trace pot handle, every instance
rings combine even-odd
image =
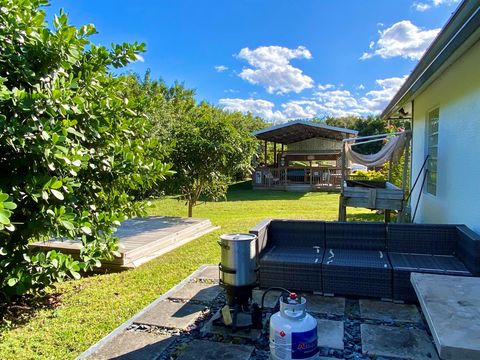
[[[220,262],[219,266],[219,270],[222,272],[230,274],[236,274],[236,270],[234,269],[233,269],[223,266]]]
[[[222,243],[222,242],[217,240],[218,245],[223,248],[227,250],[231,249],[230,248],[230,246],[226,244]]]

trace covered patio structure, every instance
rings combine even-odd
[[[253,173],[253,188],[258,189],[264,189],[320,191],[340,190],[341,174],[341,161],[342,139],[356,137],[358,132],[354,130],[330,126],[320,123],[302,120],[296,120],[257,131],[253,133],[262,143],[263,157]]]

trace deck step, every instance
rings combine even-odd
[[[131,219],[122,224],[117,233],[119,240],[119,251],[122,255],[109,261],[102,261],[102,267],[95,272],[103,272],[107,269],[111,271],[118,271],[136,267],[178,247],[190,241],[219,228],[212,225],[210,219],[188,218],[158,217],[149,217],[147,218]],[[82,245],[80,240],[64,240],[53,239],[48,241],[34,243],[29,245],[32,248],[39,249],[42,251],[49,251],[54,249],[70,255],[76,259],[79,259],[81,249]]]

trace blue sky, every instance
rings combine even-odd
[[[347,1],[321,0],[217,0],[130,1],[118,0],[54,0],[47,11],[50,16],[61,8],[66,10],[73,24],[95,23],[99,33],[92,38],[95,43],[104,44],[139,41],[147,44],[147,50],[142,60],[131,64],[127,69],[142,74],[150,68],[154,77],[161,78],[171,85],[176,80],[197,91],[197,98],[230,110],[249,111],[272,122],[281,122],[297,118],[354,115],[366,115],[380,112],[414,67],[421,55],[458,5],[458,0],[351,0]]]

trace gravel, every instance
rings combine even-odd
[[[269,359],[269,355],[268,320],[264,327],[260,337],[256,340],[252,340],[241,337],[229,336],[224,336],[201,331],[202,327],[210,320],[213,315],[225,305],[226,301],[225,294],[222,292],[209,304],[202,303],[208,306],[209,310],[203,313],[190,328],[184,331],[140,324],[135,324],[129,327],[127,331],[158,333],[162,335],[170,335],[175,337],[175,341],[167,348],[157,360],[175,360],[187,347],[190,342],[196,339],[200,339],[217,342],[251,345],[255,348],[251,356],[250,360],[265,360]],[[373,359],[378,360],[394,360],[386,357],[376,357],[362,354],[360,324],[365,323],[380,325],[403,327],[426,330],[425,324],[396,323],[393,321],[364,320],[360,318],[359,304],[357,299],[346,299],[345,315],[341,316],[329,314],[314,314],[319,318],[344,322],[344,350],[340,350],[320,347],[319,352],[320,356],[342,359],[367,360]],[[200,282],[209,282],[204,280],[193,280]]]

